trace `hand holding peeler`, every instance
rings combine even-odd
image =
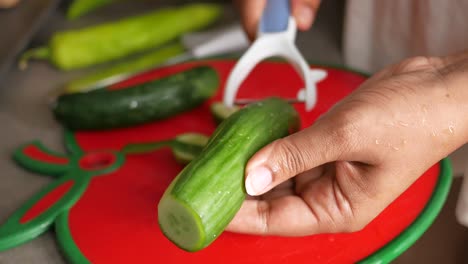
[[[228,78],[225,89],[223,101],[226,106],[231,107],[237,102],[235,99],[239,87],[256,65],[266,58],[276,56],[284,58],[293,65],[295,69],[303,79],[305,84],[305,88],[299,91],[297,97],[297,101],[305,103],[306,110],[309,111],[315,106],[317,99],[316,84],[328,76],[326,71],[318,69],[311,69],[297,48],[294,43],[297,31],[297,27],[294,19],[291,15],[289,0],[267,0],[266,6],[263,12],[257,31],[257,38],[248,50],[244,54],[237,63],[231,72]]]

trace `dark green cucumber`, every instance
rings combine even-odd
[[[216,92],[219,82],[216,70],[206,66],[200,66],[168,77],[124,89],[114,90],[96,90],[86,93],[66,94],[59,97],[53,110],[56,119],[70,129],[79,130],[107,129],[119,127],[125,127],[145,123],[150,121],[164,119],[197,107]]]
[[[244,185],[244,173],[246,165],[252,155],[270,142],[288,135],[299,127],[299,117],[294,108],[285,101],[277,98],[271,98],[250,105],[233,114],[220,124],[211,137],[201,154],[183,169],[166,190],[158,205],[158,218],[161,229],[167,238],[179,247],[187,251],[197,251],[203,249],[211,243],[221,234],[240,208],[246,196]]]

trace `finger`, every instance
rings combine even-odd
[[[229,231],[252,234],[267,235],[301,236],[322,233],[350,232],[359,230],[381,211],[383,202],[379,199],[374,200],[362,198],[369,192],[356,193],[359,197],[350,197],[345,192],[350,190],[340,188],[340,183],[335,176],[336,169],[324,171],[322,176],[301,174],[300,177],[311,177],[312,179],[305,183],[305,188],[297,195],[289,195],[280,197],[273,200],[252,200],[245,202],[233,220],[228,227]],[[344,163],[349,165],[341,178],[355,178],[359,176],[358,170],[350,167],[352,163]],[[348,187],[358,190],[355,183],[345,183]],[[353,206],[358,203],[357,209]],[[364,207],[365,211],[358,207]],[[344,170],[340,168],[340,173]]]
[[[316,180],[323,175],[324,171],[324,166],[320,166],[318,167],[305,172],[298,175],[294,178],[295,184],[295,193],[298,194],[302,192],[305,186],[306,188],[307,184]]]
[[[228,224],[227,230],[232,232],[265,235],[300,236],[315,233],[317,226],[317,222],[315,217],[309,209],[306,203],[299,196],[291,195],[269,201],[261,200],[251,200],[244,202],[241,208],[229,225]]]
[[[262,194],[288,179],[301,173],[321,165],[338,159],[345,150],[349,152],[351,148],[349,146],[353,140],[355,141],[357,137],[351,133],[347,127],[340,128],[338,124],[334,124],[333,120],[327,120],[329,121],[319,122],[312,126],[282,139],[277,140],[263,148],[252,157],[249,161],[246,168],[246,175],[245,187],[248,194],[253,196]]]
[[[369,169],[366,165],[348,162],[338,162],[334,170],[328,170],[321,176],[310,182],[299,195],[290,195],[271,200],[251,200],[245,202],[227,229],[234,232],[265,235],[301,236],[322,233],[353,232],[361,230],[386,208],[397,197],[409,186],[408,182],[400,180],[392,173],[378,169]],[[403,177],[409,178],[407,174]]]
[[[304,31],[310,29],[315,19],[318,9],[320,5],[320,0],[291,0],[292,9],[292,13],[295,19],[298,29]]]
[[[237,0],[236,3],[238,7],[240,13],[241,19],[242,24],[250,40],[255,39],[257,28],[258,23],[263,12],[266,2],[266,0],[254,0],[256,1],[248,0]]]
[[[282,183],[275,187],[275,188],[264,194],[261,197],[262,200],[273,200],[282,197],[286,196],[295,195],[294,186],[295,185],[293,181],[289,180]]]
[[[375,167],[360,163],[343,161],[339,161],[334,164],[333,170],[330,166],[320,178],[315,181],[309,183],[304,187],[302,192],[298,194],[304,201],[315,215],[317,220],[317,227],[315,230],[320,233],[354,232],[361,230],[377,216],[409,186],[408,180],[399,179],[398,175],[404,174],[389,170]],[[403,175],[404,178],[412,178],[407,175]]]

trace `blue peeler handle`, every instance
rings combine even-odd
[[[260,23],[260,32],[265,33],[272,33],[286,31],[288,27],[288,25],[290,14],[290,0],[268,0],[262,16]]]

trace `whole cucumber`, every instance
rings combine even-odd
[[[245,167],[250,157],[264,146],[277,139],[281,138],[298,129],[299,125],[299,117],[295,109],[284,100],[276,98],[271,98],[250,105],[234,113],[219,125],[200,154],[183,169],[166,190],[158,205],[158,218],[161,229],[167,238],[179,247],[187,251],[197,251],[204,248],[214,241],[224,230],[237,212],[245,199],[244,178]]]
[[[107,129],[141,124],[155,120],[164,119],[194,108],[200,105],[215,93],[219,84],[218,76],[215,70],[207,66],[200,66],[170,76],[150,82],[123,89],[109,91],[104,89],[96,90],[85,93],[64,94],[58,98],[53,110],[56,119],[70,129],[79,130],[86,130]]]

